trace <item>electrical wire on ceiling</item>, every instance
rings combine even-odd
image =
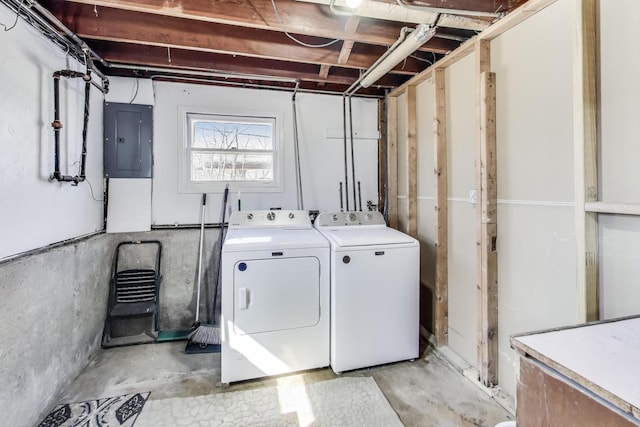
[[[342,40],[340,39],[335,39],[329,42],[321,44],[315,45],[306,43],[296,38],[288,32],[280,16],[276,6],[275,0],[271,0],[272,5],[277,19],[284,33],[288,38],[297,43],[303,46],[311,48],[322,48],[330,46]]]
[[[422,58],[418,56],[413,54],[412,54],[408,56],[419,61],[427,63],[430,65],[433,65],[436,61],[437,60],[436,56],[434,52],[428,52],[432,54],[433,58],[432,60],[426,59],[427,58]]]
[[[15,19],[12,25],[10,26],[8,26],[2,23],[0,23],[4,28],[4,31],[7,32],[13,29],[17,24],[24,1],[25,0],[21,0],[21,1],[17,10]]]
[[[93,58],[105,64],[107,63],[101,58],[53,15],[36,1],[30,0],[9,0],[0,0],[0,3],[4,4],[12,11],[16,13],[16,17],[21,17],[26,22],[56,45],[66,52],[66,54],[74,58],[79,62],[91,69],[93,73],[101,79],[101,85],[92,80],[91,84],[97,88],[104,94],[108,92],[109,83],[108,78],[94,65]],[[7,31],[14,28],[15,24],[8,28],[5,24],[1,24]]]
[[[130,101],[129,102],[131,105],[136,98],[138,94],[139,88],[139,78],[135,76],[135,80],[134,87],[132,87],[132,92],[135,90]]]

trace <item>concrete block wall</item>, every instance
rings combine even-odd
[[[0,299],[3,307],[0,317],[0,405],[4,410],[1,425],[16,427],[36,425],[58,403],[57,398],[89,362],[98,351],[108,351],[100,348],[115,250],[120,241],[157,240],[162,243],[160,310],[160,325],[163,330],[187,330],[192,326],[195,315],[196,287],[196,268],[198,257],[199,229],[171,229],[129,234],[101,234],[39,253],[0,263]],[[219,229],[206,229],[203,251],[203,286],[201,320],[210,321],[205,315],[205,301],[212,299],[212,291],[217,275],[217,241]],[[126,255],[120,260],[133,264],[137,261]]]
[[[111,256],[105,243],[105,235],[98,235],[85,240],[0,264],[0,300],[3,308],[0,315],[0,405],[3,409],[2,425],[17,427],[35,425],[54,402],[56,395],[68,385],[86,365],[95,352],[99,348],[108,294],[109,262]]]

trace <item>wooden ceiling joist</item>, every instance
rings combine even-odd
[[[212,4],[212,2],[199,0],[177,0],[169,2],[165,0],[46,0],[42,2],[49,7],[62,2],[67,9],[73,3],[86,5],[94,16],[96,9],[98,16],[106,9],[117,9],[171,17],[258,29],[292,33],[334,39],[345,39],[345,24],[349,17],[336,16],[330,13],[328,7],[324,5],[295,1],[276,0],[277,17],[271,0],[219,0]],[[390,21],[382,22],[368,19],[366,25],[362,25],[358,32],[353,32],[351,41],[389,47],[398,37],[401,29],[406,24]],[[436,38],[429,42],[436,53],[445,53],[455,48],[449,41]]]
[[[293,74],[302,81],[310,81],[349,86],[359,75],[358,70],[338,67],[332,69],[331,74],[324,77],[318,73],[318,66],[313,64],[291,63],[273,60],[237,57],[215,53],[206,53],[177,49],[172,49],[170,54],[171,62],[166,48],[155,46],[147,46],[106,41],[94,41],[92,44],[103,53],[103,58],[109,62],[140,66],[141,70],[146,66],[175,68],[177,73],[181,69],[199,70],[212,69],[218,71],[233,73],[246,73],[247,69],[251,69],[251,74],[260,75],[268,75],[278,77],[289,77]],[[404,81],[407,77],[396,75],[389,75],[382,78],[377,85],[384,87],[394,87]]]
[[[56,16],[69,28],[85,40],[103,40],[196,50],[200,51],[232,54],[244,56],[314,64],[339,65],[340,45],[336,44],[326,47],[310,49],[292,41],[283,34],[278,32],[213,24],[206,22],[131,12],[124,12],[116,9],[102,8],[97,17],[92,8],[81,4],[71,8],[58,4],[53,9]],[[366,46],[366,49],[352,49],[349,64],[340,64],[351,68],[366,69],[386,50],[382,46]],[[423,64],[410,58],[393,71],[403,74],[415,74],[424,68]],[[327,39],[310,38],[306,36],[305,41],[314,44],[325,43]]]

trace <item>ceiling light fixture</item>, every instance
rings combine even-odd
[[[433,37],[436,32],[436,28],[426,24],[419,24],[413,32],[407,36],[405,40],[394,49],[390,51],[365,72],[360,82],[361,87],[366,88],[370,86],[391,70],[395,66]]]
[[[357,8],[362,4],[363,0],[345,0],[345,2],[346,6],[352,9],[356,9]]]

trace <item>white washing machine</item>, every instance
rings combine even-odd
[[[331,367],[337,373],[354,369],[417,358],[419,354],[419,244],[417,240],[397,230],[387,227],[382,215],[377,212],[339,212],[335,213],[320,213],[315,222],[315,226],[330,241],[331,249]]]
[[[328,366],[329,362],[329,245],[325,238],[313,228],[306,211],[248,211],[234,212],[229,219],[229,226],[222,249],[221,268],[222,309],[221,322],[222,343],[221,354],[221,382],[226,383]]]

